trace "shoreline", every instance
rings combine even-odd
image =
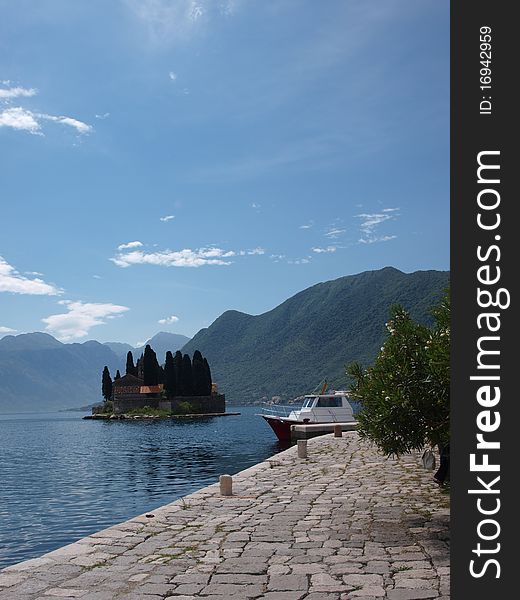
[[[0,600],[68,597],[89,600],[135,600],[146,596],[147,600],[207,598],[264,598],[298,600],[320,593],[337,600],[360,597],[402,600],[449,597],[449,500],[432,480],[432,472],[421,468],[418,454],[391,459],[382,456],[352,432],[340,438],[324,436],[308,440],[308,459],[299,459],[294,446],[234,475],[234,496],[220,497],[218,482],[148,513],[144,513],[37,558],[9,566],[0,572]]]
[[[175,415],[152,415],[140,414],[136,415],[130,414],[101,414],[87,415],[82,417],[83,420],[163,420],[189,418],[219,417],[230,416],[238,416],[242,413],[236,412],[228,412],[224,413],[195,413]]]

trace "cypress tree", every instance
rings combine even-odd
[[[110,401],[112,394],[112,379],[110,375],[109,370],[106,365],[103,370],[102,377],[102,394],[105,401]]]
[[[141,379],[145,378],[144,377],[143,362],[144,355],[142,353],[140,357],[137,361],[136,366],[137,377]]]
[[[158,384],[159,366],[157,359],[156,354],[150,346],[151,345],[146,345],[143,357],[143,381],[144,385],[149,386],[153,386]]]
[[[203,358],[204,369],[205,373],[205,395],[210,395],[212,390],[212,377],[210,368],[208,362],[206,358]]]
[[[183,396],[184,387],[184,383],[182,369],[183,358],[181,352],[177,351],[173,358],[174,367],[175,371],[176,385],[177,395]]]
[[[172,353],[167,350],[164,368],[164,377],[165,387],[168,397],[172,398],[178,394],[177,389],[177,384],[176,371],[174,359]]]
[[[193,396],[193,384],[192,363],[189,354],[184,354],[182,361],[182,369],[183,391],[183,395],[189,396]]]
[[[131,351],[130,350],[127,354],[126,365],[126,374],[137,376],[137,368],[134,364],[133,355]]]
[[[202,396],[207,395],[206,374],[205,368],[202,355],[197,349],[193,354],[192,365],[193,391],[193,395],[198,396]]]
[[[116,374],[114,378],[114,381],[120,379],[121,377],[119,369],[116,372]]]

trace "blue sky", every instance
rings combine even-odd
[[[275,0],[16,0],[0,0],[0,203],[0,334],[45,331],[66,342],[92,340],[140,343],[161,329],[191,336],[230,308],[258,315],[314,283],[390,265],[406,271],[449,268],[449,2],[445,0]]]

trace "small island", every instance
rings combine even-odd
[[[218,392],[217,384],[213,383],[209,363],[198,350],[194,352],[193,357],[178,351],[174,355],[168,350],[163,365],[159,364],[155,351],[148,344],[135,365],[132,352],[127,353],[126,372],[123,377],[118,370],[113,381],[107,366],[103,368],[102,383],[103,404],[92,407],[92,415],[84,418],[91,419],[156,418],[167,418],[177,416],[225,415],[225,395]]]

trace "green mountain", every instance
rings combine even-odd
[[[211,366],[213,378],[230,402],[251,403],[266,397],[280,396],[285,400],[313,391],[325,378],[334,388],[346,387],[345,365],[356,360],[366,365],[373,361],[384,339],[390,306],[401,303],[420,322],[431,323],[430,309],[439,299],[449,280],[449,272],[422,271],[406,274],[394,268],[388,267],[383,269],[345,277],[315,285],[297,294],[269,312],[256,316],[234,311],[226,311],[209,327],[198,332],[193,339],[184,346],[183,351],[192,354],[197,348],[206,356]]]

